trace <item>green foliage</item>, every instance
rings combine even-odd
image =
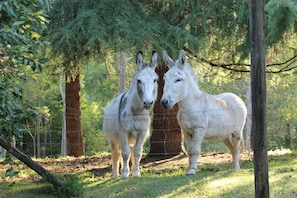
[[[32,108],[23,103],[22,99],[23,89],[22,85],[26,79],[25,72],[25,66],[30,66],[32,70],[41,70],[40,65],[46,61],[43,57],[44,50],[47,43],[44,36],[46,35],[46,24],[48,23],[47,16],[42,8],[43,8],[43,1],[37,0],[30,1],[24,0],[20,1],[12,0],[4,0],[0,2],[0,18],[1,22],[0,29],[0,84],[1,100],[0,113],[1,133],[7,137],[14,135],[20,136],[22,127],[21,125],[25,118],[33,114]]]
[[[1,18],[0,32],[1,70],[5,68],[6,70],[15,74],[18,71],[17,66],[28,65],[34,70],[36,69],[41,70],[40,64],[44,63],[47,60],[42,57],[47,43],[45,39],[48,20],[44,10],[42,9],[44,5],[43,1],[37,0],[30,1],[26,0],[19,1],[13,0],[3,0],[0,4],[0,20]]]
[[[161,49],[165,49],[171,54],[177,54],[179,49],[185,49],[193,55],[198,55],[205,58],[210,59],[213,57],[218,57],[234,61],[233,59],[235,55],[239,55],[247,52],[250,49],[245,47],[249,40],[246,36],[248,29],[248,6],[246,2],[242,3],[235,1],[184,1],[176,0],[174,1],[150,1],[145,3],[150,20],[156,23],[156,29],[159,34],[152,34],[154,37],[150,39],[153,47],[159,49],[158,47],[162,45]],[[161,38],[156,38],[161,36]]]
[[[33,108],[35,112],[34,116],[28,117],[25,124],[26,130],[23,134],[23,140],[26,148],[29,155],[33,155],[33,150],[32,138],[28,131],[28,130],[35,135],[37,128],[40,133],[41,143],[46,147],[46,156],[56,156],[60,154],[60,148],[62,120],[62,106],[60,93],[58,85],[59,85],[59,76],[52,72],[52,68],[48,66],[44,68],[42,73],[35,73],[30,70],[26,70],[26,75],[32,77],[23,84],[23,94],[22,99],[25,103]],[[37,121],[39,118],[41,122],[39,127],[37,125]]]
[[[10,168],[6,170],[5,177],[10,177],[11,178],[18,174],[19,173],[12,168]]]
[[[271,45],[278,42],[282,40],[286,34],[287,33],[291,34],[289,33],[295,32],[296,34],[297,28],[296,30],[297,14],[297,2],[294,0],[281,0],[283,1],[275,0],[270,0],[265,6],[265,10],[267,13],[267,36],[266,40],[268,45]]]
[[[194,54],[203,49],[210,50],[203,53],[208,56],[218,56],[233,57],[244,52],[249,51],[248,47],[238,47],[242,45],[246,46],[247,40],[246,34],[248,26],[248,22],[247,3],[238,4],[237,1],[214,1],[210,3],[209,1],[190,2],[178,1],[148,1],[144,2],[134,1],[111,1],[107,0],[101,1],[84,1],[60,0],[54,2],[51,14],[51,29],[52,33],[51,38],[54,54],[61,55],[65,60],[63,65],[67,74],[73,76],[81,65],[77,65],[81,60],[85,61],[90,57],[99,55],[99,58],[104,58],[109,51],[113,51],[117,52],[123,50],[130,52],[132,50],[154,49],[160,52],[165,49],[173,54],[177,54],[178,50],[183,48]]]
[[[67,180],[64,185],[63,189],[57,193],[61,196],[70,197],[83,197],[84,191],[84,189],[81,183],[80,184],[81,178],[80,180],[79,176],[73,175],[71,175]]]

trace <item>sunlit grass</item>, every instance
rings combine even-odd
[[[229,164],[205,165],[200,166],[200,169],[195,176],[185,176],[185,172],[184,168],[179,169],[174,167],[168,167],[157,170],[153,170],[146,168],[142,169],[143,177],[139,178],[118,179],[106,178],[87,186],[88,190],[86,197],[93,197],[99,196],[108,197],[181,197],[199,197],[203,198],[232,197],[254,197],[254,173],[252,161],[243,161],[241,171],[234,171],[229,169]],[[290,198],[297,197],[297,157],[289,152],[285,155],[281,155],[274,152],[269,158],[269,170],[270,192],[271,197],[286,197]]]
[[[84,189],[83,197],[140,197],[160,197],[164,198],[183,197],[190,197],[213,198],[224,197],[226,198],[241,197],[245,198],[254,197],[254,173],[252,160],[244,160],[240,162],[241,166],[241,170],[237,171],[230,169],[230,163],[210,164],[199,165],[199,169],[195,176],[185,176],[186,171],[186,167],[180,166],[174,166],[170,167],[166,166],[143,166],[141,169],[142,177],[138,178],[117,179],[113,179],[108,171],[103,177],[98,177],[90,172],[85,172],[76,174],[76,179],[80,182]],[[269,153],[269,175],[270,197],[279,198],[293,198],[297,197],[297,152],[277,150]],[[30,197],[56,197],[51,185],[43,181],[35,183],[21,183],[17,182],[12,185],[8,182],[0,183],[0,197],[19,197],[23,198]],[[21,173],[21,175],[30,176],[31,171]]]

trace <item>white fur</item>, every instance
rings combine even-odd
[[[119,177],[119,168],[120,158],[122,154],[122,177],[129,177],[130,172],[129,167],[129,162],[131,149],[132,147],[132,153],[131,157],[132,165],[132,176],[140,176],[139,165],[142,154],[143,145],[149,134],[150,118],[149,109],[152,108],[157,97],[157,85],[158,75],[154,72],[157,65],[157,53],[153,52],[150,65],[143,62],[142,52],[139,52],[136,57],[136,62],[138,67],[138,71],[135,75],[130,87],[126,92],[121,94],[111,101],[111,102],[106,108],[103,124],[103,131],[109,143],[112,153],[112,173],[113,177]]]
[[[191,175],[195,174],[197,167],[197,163],[198,157],[201,151],[201,144],[204,138],[209,139],[221,139],[230,150],[233,158],[233,167],[236,171],[240,169],[239,161],[240,149],[240,144],[242,140],[242,132],[245,124],[247,111],[245,104],[238,96],[232,93],[222,93],[218,95],[210,95],[200,90],[198,86],[198,81],[190,65],[187,61],[184,51],[180,51],[179,58],[174,62],[168,55],[166,51],[163,51],[163,58],[169,69],[164,76],[165,83],[161,100],[162,104],[165,108],[172,108],[174,104],[178,103],[179,109],[177,119],[183,133],[185,147],[189,156],[189,167],[187,174]]]

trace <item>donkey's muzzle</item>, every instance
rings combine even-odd
[[[171,108],[167,99],[162,99],[161,102],[162,106],[166,109],[167,109]]]
[[[154,105],[154,101],[146,100],[143,101],[143,106],[145,109],[149,109],[150,108]]]

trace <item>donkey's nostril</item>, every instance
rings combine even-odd
[[[166,99],[162,100],[161,102],[164,107],[167,106],[168,102],[168,100],[164,100]]]
[[[153,104],[155,102],[148,100],[144,100],[143,102],[143,106],[146,108],[150,108]]]

